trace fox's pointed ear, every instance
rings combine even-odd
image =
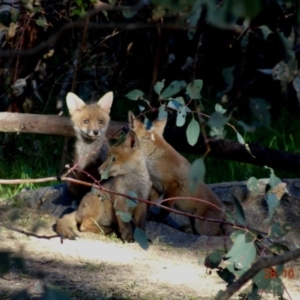
[[[69,111],[70,115],[73,115],[76,110],[80,110],[86,105],[82,99],[81,99],[75,94],[71,92],[69,92],[66,97],[67,106]]]
[[[113,92],[111,91],[109,92],[108,92],[103,96],[99,99],[98,103],[97,103],[100,108],[105,111],[106,111],[109,115],[113,100]]]
[[[154,131],[161,135],[163,135],[165,127],[167,122],[167,118],[163,119],[157,119],[153,121],[153,125],[152,128],[156,130]]]
[[[127,133],[126,138],[124,142],[124,145],[130,149],[135,149],[139,147],[139,142],[137,137],[135,133],[131,130]]]

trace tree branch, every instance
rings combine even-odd
[[[255,262],[250,269],[243,274],[240,278],[230,285],[229,286],[224,292],[214,299],[219,300],[227,300],[245,284],[257,274],[257,273],[265,268],[269,268],[273,266],[283,264],[296,259],[300,257],[300,249],[295,249],[297,250],[294,250],[278,256],[268,257],[264,257]]]

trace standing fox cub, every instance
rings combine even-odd
[[[76,179],[93,183],[96,180],[100,179],[98,167],[106,160],[109,148],[109,145],[105,135],[110,121],[110,111],[113,100],[113,93],[111,92],[106,93],[97,103],[90,104],[86,104],[77,96],[73,93],[69,92],[66,97],[67,105],[73,124],[76,135],[75,152],[74,158],[75,158],[76,169],[68,176]],[[71,182],[68,182],[68,189],[77,200],[80,200],[90,189],[89,187]]]
[[[165,194],[163,198],[184,197],[194,197],[202,199],[210,203],[206,203],[188,199],[174,200],[164,202],[164,205],[171,207],[175,206],[179,210],[189,213],[209,218],[224,220],[224,205],[205,183],[200,183],[194,192],[190,192],[188,175],[190,168],[190,163],[174,149],[171,145],[167,143],[163,137],[164,128],[166,124],[166,120],[154,120],[151,130],[147,130],[142,122],[136,119],[132,112],[129,112],[129,126],[136,134],[146,155],[147,167],[153,184],[154,190],[150,193],[154,196]],[[194,233],[209,235],[221,235],[222,231],[219,223],[215,223],[192,218],[190,218]],[[162,221],[169,213],[169,211],[161,209],[158,218]]]
[[[99,190],[99,195],[87,194],[82,200],[77,211],[64,216],[56,222],[56,232],[66,238],[74,238],[74,228],[76,224],[81,231],[88,231],[96,233],[103,231],[108,234],[115,230],[115,226],[117,226],[117,233],[123,241],[132,242],[134,241],[131,224],[128,222],[124,222],[116,211],[127,212],[131,214],[134,226],[138,227],[144,230],[146,221],[147,203],[138,202],[135,207],[128,208],[127,199],[121,196],[107,192]],[[134,192],[138,198],[147,199],[149,195],[151,187],[150,175],[147,170],[146,161],[143,152],[141,151],[139,142],[134,132],[129,131],[124,142],[122,144],[111,146],[107,160],[103,163],[99,169],[101,174],[106,173],[110,179],[101,186],[108,190],[119,193],[126,194],[130,191]],[[95,220],[101,229],[92,221]]]

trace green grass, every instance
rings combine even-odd
[[[0,134],[0,179],[32,179],[56,176],[59,168],[63,138],[31,134],[22,134],[18,135],[14,134]],[[10,184],[9,185],[3,184],[0,185],[0,200],[9,198],[15,195],[25,188],[32,189],[53,184],[56,182],[46,182],[38,184],[34,183]]]
[[[290,114],[284,111],[281,117],[272,123],[271,128],[260,128],[252,133],[243,133],[243,130],[237,126],[236,128],[243,137],[246,143],[258,143],[263,147],[275,149],[292,153],[300,153],[300,135],[298,119]],[[205,159],[206,171],[205,181],[208,183],[213,183],[233,181],[244,181],[249,179],[249,177],[253,176],[257,178],[268,178],[270,174],[270,171],[262,166],[257,166],[249,164],[226,160],[219,159],[207,156]],[[278,170],[274,170],[276,175],[280,178],[296,178],[296,174]],[[227,133],[226,138],[237,141],[236,134],[231,128],[227,127],[226,128]],[[187,159],[191,162],[197,158],[195,155],[186,155]]]
[[[14,134],[0,133],[0,179],[17,179],[40,178],[52,176],[56,176],[58,173],[61,157],[63,141],[63,137],[59,137],[33,134]],[[283,112],[281,117],[272,122],[272,129],[261,128],[253,133],[243,133],[243,130],[237,126],[237,129],[244,138],[246,142],[253,143],[259,143],[264,147],[287,151],[293,153],[299,152],[300,146],[300,133],[297,118],[287,112]],[[217,159],[208,156],[205,160],[206,168],[206,175],[205,182],[212,183],[234,181],[243,181],[252,176],[259,178],[264,178],[269,177],[270,171],[263,167],[242,163]],[[24,188],[34,189],[43,186],[54,184],[54,182],[48,182],[41,184],[30,183],[17,185],[0,185],[0,200],[9,198],[20,192]],[[276,175],[281,178],[293,178],[297,176],[291,173],[275,170]],[[237,140],[235,132],[231,128],[226,127],[227,134],[225,138]],[[190,162],[199,157],[194,155],[185,155]],[[71,154],[67,159],[68,164],[71,160]],[[68,153],[72,153],[72,148],[70,145]]]

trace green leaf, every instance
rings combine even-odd
[[[126,97],[131,100],[137,100],[143,97],[144,95],[145,94],[141,91],[137,89],[133,90],[126,94],[125,97]]]
[[[247,182],[247,184],[246,184],[249,191],[255,193],[260,193],[260,189],[259,187],[258,180],[254,177],[250,177]]]
[[[212,127],[210,131],[210,136],[213,137],[224,138],[225,134],[224,127]]]
[[[220,113],[223,114],[226,112],[226,108],[225,110],[221,105],[217,103],[215,106],[215,111]]]
[[[186,87],[186,82],[183,80],[179,81],[175,81],[171,82],[169,86],[163,90],[163,91],[160,96],[160,99],[165,99],[170,97],[176,94]]]
[[[268,219],[266,221],[267,223],[271,221],[271,219],[273,216],[277,207],[279,206],[280,202],[277,198],[275,194],[271,193],[268,193],[266,196],[266,201],[268,205],[269,215]]]
[[[245,144],[245,140],[244,139],[239,132],[236,132],[237,136],[237,139],[240,144],[244,145]]]
[[[159,95],[160,95],[162,90],[164,87],[164,83],[165,81],[163,80],[161,81],[156,82],[156,84],[154,86],[154,91]]]
[[[282,182],[274,173],[273,169],[270,169],[273,171],[271,171],[269,183],[272,188],[275,188],[278,184]]]
[[[142,249],[147,250],[149,247],[148,239],[146,235],[145,231],[138,227],[136,227],[134,231],[134,238],[137,243],[138,241],[138,243]]]
[[[268,250],[277,255],[281,255],[287,252],[291,251],[287,246],[277,242],[278,243],[272,243],[269,247],[268,245]]]
[[[109,173],[114,157],[112,154],[110,157],[109,163],[107,167],[104,171],[104,172],[101,173],[101,180],[105,180],[109,178]],[[116,144],[120,142],[119,139],[116,143]]]
[[[204,177],[206,172],[206,170],[204,162],[202,158],[200,158],[193,161],[193,162],[188,173],[189,185],[190,191],[195,191],[199,183],[204,181]]]
[[[44,28],[48,27],[48,24],[46,18],[42,16],[41,16],[36,20],[36,24],[41,27],[45,27]]]
[[[180,107],[177,111],[176,126],[180,127],[184,125],[185,124],[186,116],[186,106],[181,106],[183,107]]]
[[[193,146],[197,143],[200,133],[200,126],[198,122],[193,117],[190,122],[187,128],[187,129],[186,133],[188,142],[191,146]]]
[[[281,280],[279,276],[282,272],[283,269],[281,265],[274,267],[271,268],[275,269],[276,273],[275,278],[270,278],[269,269],[264,269],[257,273],[252,279],[252,281],[256,284],[259,289],[264,290],[267,292],[272,293],[275,295],[273,296],[277,295],[282,296],[283,292],[283,285]]]
[[[138,201],[133,199],[127,198],[126,201],[126,205],[128,208],[132,208],[136,207],[136,206],[138,203]],[[129,196],[136,198],[138,198],[136,193],[134,191],[130,190],[129,190],[127,194]]]
[[[208,122],[208,124],[211,128],[214,127],[222,127],[228,122],[229,118],[230,117],[225,117],[224,115],[219,112],[214,112],[211,116]]]
[[[108,1],[113,7],[116,3],[116,0],[108,0]]]
[[[182,107],[182,104],[177,101],[173,100],[172,100],[168,102],[167,107],[171,108],[172,109],[177,110]]]
[[[164,104],[159,107],[158,120],[162,120],[167,119],[168,115],[168,113],[165,109],[166,106]]]
[[[217,269],[220,264],[222,260],[223,254],[224,256],[224,251],[220,250],[216,250],[212,252],[207,256],[206,256],[204,264],[206,268],[215,269],[216,267]]]
[[[267,25],[261,25],[263,26],[259,26],[259,27],[261,30],[265,40],[266,39],[268,39],[266,38],[270,35],[269,34],[273,33],[269,28]]]
[[[190,83],[188,85],[186,89],[186,93],[190,96],[191,99],[201,99],[201,97],[200,93],[203,86],[203,81],[201,79],[197,79]]]
[[[255,239],[253,237],[253,241],[249,242],[246,238],[245,234],[240,233],[235,239],[235,241],[232,247],[228,253],[226,254],[225,258],[229,264],[227,265],[227,269],[231,272],[237,276],[240,276],[249,269],[256,257],[256,250],[254,242]]]
[[[235,219],[239,225],[244,225],[246,224],[246,220],[243,208],[239,200],[233,195],[232,194],[235,206]]]
[[[116,215],[119,215],[122,221],[125,222],[130,222],[132,218],[130,213],[128,212],[116,211]]]
[[[292,227],[293,227],[291,223],[288,222],[284,223],[277,222],[273,224],[269,231],[269,237],[272,238],[278,239],[285,235],[288,231],[290,231]]]
[[[136,15],[137,11],[138,10],[128,9],[124,9],[123,8],[122,13],[124,17],[129,19],[130,18],[134,17]]]

